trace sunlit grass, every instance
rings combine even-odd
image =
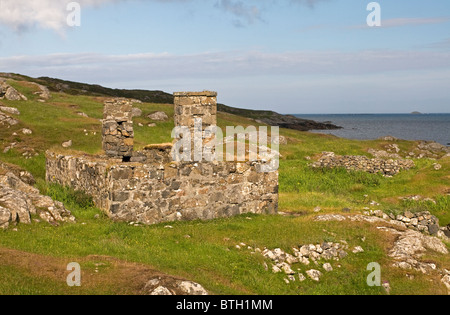
[[[64,224],[56,228],[44,222],[18,226],[16,230],[0,231],[0,247],[15,249],[51,257],[78,259],[91,255],[105,255],[128,261],[144,264],[165,272],[199,282],[215,294],[383,294],[381,288],[369,288],[365,282],[367,264],[376,261],[382,264],[384,279],[391,281],[394,294],[442,293],[440,282],[430,282],[418,273],[414,282],[407,280],[404,274],[393,268],[386,255],[393,241],[368,224],[341,222],[313,222],[314,208],[320,207],[322,212],[360,211],[366,207],[388,211],[429,211],[439,217],[442,226],[450,222],[448,190],[450,186],[450,159],[435,161],[424,159],[415,161],[416,167],[391,178],[359,172],[348,172],[344,169],[314,170],[308,165],[314,156],[326,150],[345,155],[366,155],[369,147],[382,148],[384,141],[361,141],[342,139],[332,136],[282,129],[281,134],[288,138],[289,144],[280,146],[282,156],[279,172],[280,197],[279,206],[281,211],[296,213],[296,217],[246,215],[220,220],[169,223],[174,228],[165,228],[166,224],[144,227],[134,227],[124,223],[112,222],[94,206],[86,194],[45,182],[45,151],[54,148],[64,153],[61,143],[71,139],[74,146],[65,152],[81,151],[93,154],[101,152],[101,123],[104,98],[52,93],[52,98],[45,103],[39,102],[33,85],[13,83],[29,98],[28,102],[1,101],[6,105],[16,107],[21,111],[19,125],[0,129],[0,160],[18,165],[33,174],[37,180],[36,186],[43,193],[63,202],[77,218],[77,224]],[[283,275],[264,270],[262,255],[251,254],[249,250],[236,250],[235,245],[242,242],[253,247],[281,248],[290,252],[293,246],[326,241],[340,242],[345,239],[352,246],[361,245],[366,251],[359,255],[349,255],[333,273],[325,274],[320,284],[309,280],[286,285]],[[143,111],[143,115],[134,119],[136,151],[148,144],[170,142],[174,111],[172,105],[143,103],[134,105]],[[0,265],[0,293],[27,294],[67,294],[64,283],[27,273],[22,269],[9,265]],[[218,125],[224,130],[227,125],[259,125],[250,119],[229,114],[218,113]],[[152,121],[145,116],[156,111],[164,111],[170,118],[165,122],[156,122],[156,127],[147,127]],[[402,201],[401,197],[416,195],[432,198],[436,201]],[[39,154],[27,159],[21,154],[28,148],[32,148]],[[79,293],[106,292],[101,288],[82,288]],[[409,141],[399,141],[399,146],[406,151],[415,145]],[[34,133],[29,137],[21,133],[21,128],[30,128]],[[15,148],[3,153],[3,148],[13,142],[18,143]],[[437,172],[432,165],[437,162],[443,166]],[[443,266],[449,261],[434,256]],[[381,204],[377,206],[368,205],[372,200]],[[295,266],[304,272],[305,266]],[[79,116],[79,112],[84,113],[90,117]]]

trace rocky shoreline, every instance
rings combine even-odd
[[[260,110],[252,110],[236,108],[232,107],[222,104],[218,104],[218,111],[228,113],[245,117],[250,118],[261,124],[266,124],[270,126],[277,126],[282,128],[291,129],[302,131],[319,130],[332,130],[341,129],[342,127],[326,122],[319,122],[300,118],[290,115],[285,115],[277,113],[272,111]]]

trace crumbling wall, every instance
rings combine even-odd
[[[134,133],[132,119],[132,109],[133,107],[131,102],[125,99],[113,99],[105,102],[104,109],[104,113],[102,129],[103,141],[103,148],[107,156],[111,158],[126,159],[130,159],[133,153],[134,137]]]
[[[59,184],[63,186],[71,187],[77,190],[83,191],[92,196],[95,204],[101,209],[106,210],[110,208],[109,195],[109,189],[107,172],[108,168],[108,163],[104,160],[86,155],[82,156],[64,155],[46,151],[46,181]]]
[[[70,186],[78,190],[83,190],[93,196],[95,204],[115,220],[148,224],[180,220],[209,219],[228,217],[245,213],[270,214],[276,213],[278,204],[278,172],[266,173],[259,172],[261,164],[253,162],[242,163],[226,162],[182,163],[108,163],[84,157],[66,156],[47,152],[47,180]]]
[[[220,218],[246,213],[271,214],[276,213],[278,205],[278,172],[265,173],[261,171],[264,162],[248,162],[244,163],[226,162],[174,162],[172,156],[172,144],[149,145],[141,152],[133,152],[132,103],[125,99],[116,99],[105,102],[103,125],[103,146],[106,156],[71,155],[67,156],[47,151],[46,180],[84,191],[92,196],[96,205],[107,213],[112,219],[147,224],[152,224],[169,221]],[[217,92],[182,92],[174,94],[175,106],[175,126],[186,127],[193,133],[198,117],[203,120],[199,132],[217,124]],[[201,137],[199,145],[203,145],[212,139],[212,135]]]
[[[348,170],[358,171],[362,171],[370,173],[378,173],[389,176],[397,175],[402,170],[407,170],[415,167],[415,163],[411,160],[405,159],[385,159],[375,158],[371,159],[365,156],[343,156],[337,155],[333,152],[323,152],[318,160],[310,165],[314,168],[344,168]]]

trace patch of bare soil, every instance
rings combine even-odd
[[[112,294],[125,295],[140,295],[149,294],[148,285],[150,280],[158,279],[158,285],[163,286],[175,294],[180,295],[187,294],[180,289],[179,282],[185,280],[162,273],[145,265],[123,261],[112,257],[104,256],[90,256],[82,258],[57,258],[4,248],[0,248],[0,265],[5,266],[11,266],[23,270],[31,276],[39,278],[45,278],[66,284],[66,280],[71,271],[67,271],[67,265],[72,262],[78,262],[81,266],[81,278],[82,284],[81,288],[89,289],[91,291],[96,288],[108,288]]]

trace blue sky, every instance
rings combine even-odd
[[[158,89],[168,92],[180,91],[213,90],[219,92],[219,102],[238,107],[273,110],[284,113],[390,113],[418,111],[425,112],[450,112],[450,0],[421,1],[413,0],[378,1],[381,7],[381,27],[368,27],[366,21],[368,0],[246,0],[80,0],[81,12],[81,27],[69,27],[66,22],[66,0],[0,0],[0,71],[20,73],[35,77],[47,76],[120,88]]]

